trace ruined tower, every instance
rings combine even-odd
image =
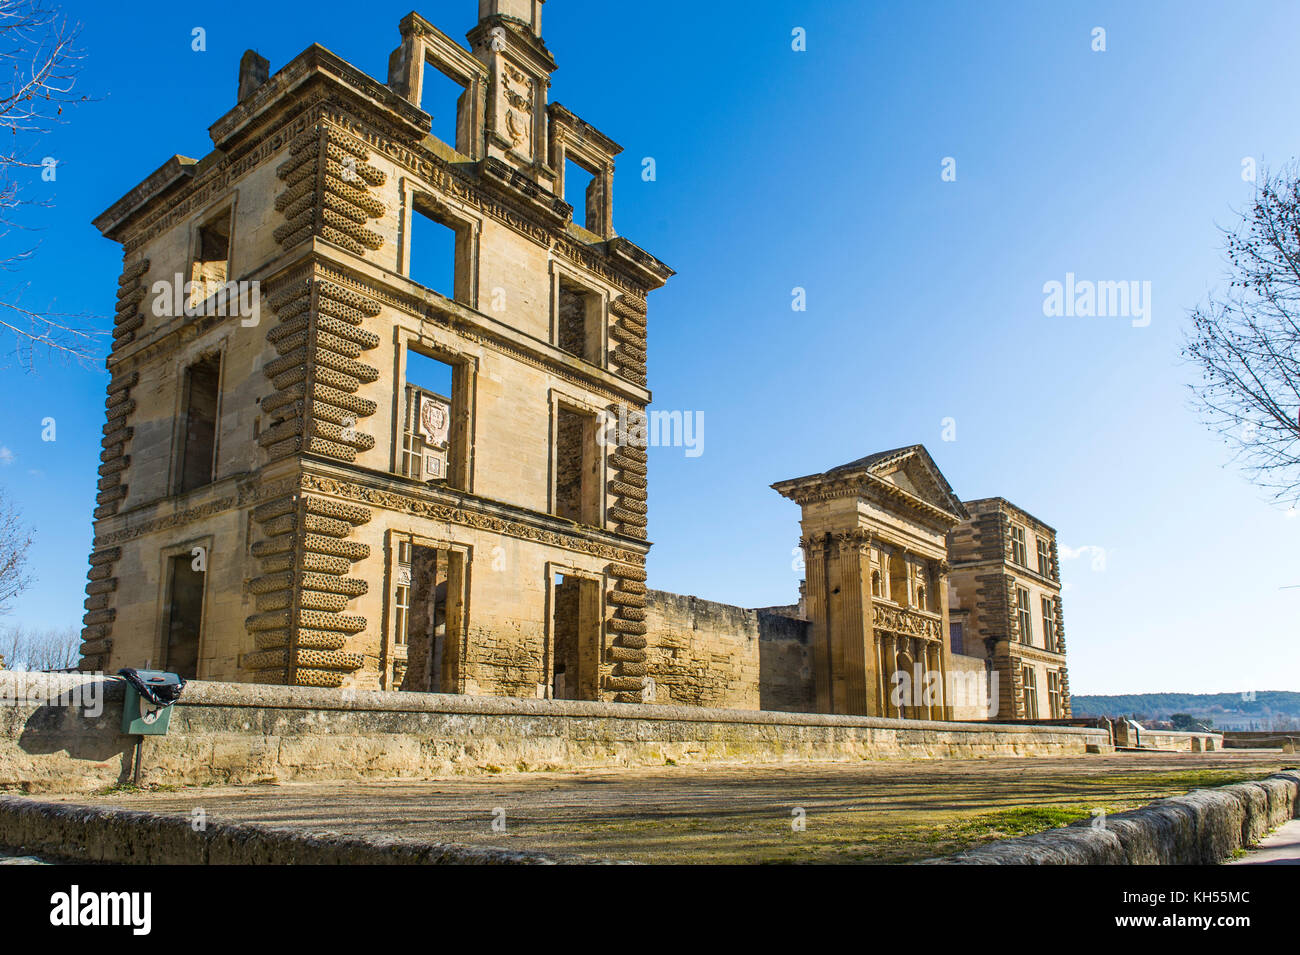
[[[641,700],[645,674],[646,455],[603,430],[603,413],[627,406],[634,421],[650,401],[646,373],[646,297],[673,272],[614,231],[612,201],[617,144],[548,97],[554,62],[541,36],[542,0],[483,0],[466,48],[414,13],[403,18],[386,85],[316,45],[276,72],[251,51],[240,64],[237,104],[209,128],[214,150],[200,161],[174,156],[94,221],[123,251],[82,651],[84,670],[151,664],[202,679],[629,701]],[[456,85],[454,143],[432,136],[429,89],[445,79]]]

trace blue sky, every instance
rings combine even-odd
[[[624,146],[615,192],[615,228],[679,271],[650,301],[650,369],[656,408],[704,413],[704,454],[651,451],[651,585],[752,607],[794,601],[798,509],[767,486],[900,444],[925,443],[961,497],[1005,496],[1056,528],[1064,547],[1104,549],[1104,570],[1087,555],[1062,562],[1072,691],[1079,693],[1300,689],[1300,588],[1300,522],[1229,466],[1228,449],[1197,422],[1185,386],[1195,373],[1178,358],[1186,312],[1222,281],[1219,232],[1250,199],[1242,157],[1276,165],[1299,154],[1300,5],[1281,2],[983,3],[604,3],[551,0],[545,11],[545,37],[559,64],[551,95]],[[62,161],[54,184],[33,175],[26,195],[55,203],[28,216],[42,243],[38,258],[0,288],[29,283],[24,302],[98,314],[107,329],[121,254],[89,221],[175,152],[200,158],[211,148],[206,127],[233,105],[239,56],[253,46],[277,69],[315,40],[381,79],[410,2],[364,4],[229,3],[202,13],[170,3],[65,3],[84,28],[83,91],[93,97],[33,149]],[[80,623],[106,375],[45,360],[30,374],[10,363],[0,375],[0,482],[38,532],[31,565],[38,578],[5,621],[48,627]],[[1079,279],[1151,282],[1151,320],[1043,316],[1043,285],[1073,272]],[[457,39],[477,17],[474,0],[437,0],[419,11]],[[41,418],[57,419],[57,441],[41,441]],[[191,51],[192,28],[207,30],[207,51]],[[655,158],[657,181],[641,181],[642,158]],[[807,311],[791,310],[792,288],[806,289]],[[943,157],[956,159],[956,181],[941,181]],[[806,29],[807,51],[791,50],[793,28]],[[1106,29],[1106,52],[1091,50],[1093,28]],[[943,441],[943,419],[955,419],[956,441]]]

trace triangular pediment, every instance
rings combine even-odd
[[[845,474],[857,471],[864,471],[937,508],[960,517],[966,517],[966,510],[923,445],[912,446],[873,454],[833,469],[827,474]]]

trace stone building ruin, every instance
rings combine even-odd
[[[402,19],[384,83],[315,44],[277,71],[251,50],[240,61],[235,105],[209,128],[213,150],[200,160],[174,155],[94,221],[122,250],[81,650],[83,670],[149,665],[202,679],[306,686],[967,718],[951,702],[890,713],[881,680],[906,665],[1054,668],[1069,715],[1062,641],[1034,652],[1020,646],[989,581],[1019,572],[985,565],[998,521],[956,499],[923,449],[906,449],[775,487],[803,505],[809,578],[802,604],[751,611],[647,589],[648,455],[615,426],[614,443],[597,440],[609,414],[635,425],[646,414],[648,299],[674,272],[614,229],[615,142],[549,96],[555,62],[542,38],[542,0],[483,0],[464,46],[414,12]],[[432,135],[434,80],[454,84],[454,142]],[[949,576],[968,643],[987,627],[986,653],[951,653]],[[1053,574],[1031,574],[1035,597],[1051,592]],[[879,500],[876,518],[849,513]]]

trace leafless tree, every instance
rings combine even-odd
[[[22,182],[48,167],[33,156],[33,141],[58,121],[67,105],[86,99],[73,93],[82,55],[75,46],[81,28],[44,0],[0,0],[0,141],[0,265],[0,272],[17,273],[37,252],[37,244],[12,240],[14,231],[26,231],[23,207],[48,206],[48,201],[33,201],[23,198]],[[0,303],[0,326],[16,338],[16,355],[29,366],[38,353],[57,354],[89,365],[96,359],[104,335],[87,324],[88,316],[64,313],[23,302],[31,290],[20,283],[4,290]]]
[[[1184,346],[1184,355],[1201,368],[1201,380],[1192,387],[1198,409],[1209,426],[1225,437],[1239,461],[1260,485],[1275,492],[1278,499],[1300,501],[1300,165],[1293,162],[1275,173],[1263,172],[1253,204],[1234,228],[1224,229],[1229,277],[1228,288],[1191,313],[1192,326]]]
[[[61,629],[31,630],[21,627],[12,627],[0,632],[0,658],[4,658],[6,668],[13,670],[40,671],[71,669],[78,663],[80,656],[80,634],[74,626]]]
[[[16,511],[9,505],[0,490],[0,613],[6,612],[8,603],[21,593],[32,580],[26,572],[27,553],[32,542],[31,531],[21,521]]]

